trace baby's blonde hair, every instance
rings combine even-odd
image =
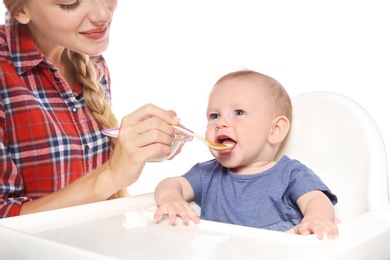
[[[101,124],[103,128],[112,128],[118,126],[118,122],[112,111],[110,103],[107,99],[104,87],[100,82],[104,74],[103,69],[93,62],[88,55],[78,53],[71,51],[67,51],[75,73],[75,78],[83,87],[83,93],[86,104],[93,114],[97,121]],[[13,21],[16,22],[13,18],[16,12],[20,10],[26,0],[2,0]],[[123,197],[127,195],[125,188],[110,197],[113,198]]]

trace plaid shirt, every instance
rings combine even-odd
[[[110,157],[110,139],[101,134],[101,126],[86,107],[81,85],[77,83],[71,88],[61,76],[57,68],[43,56],[33,41],[26,26],[22,25],[10,26],[7,21],[6,25],[0,25],[0,177],[0,218],[19,215],[21,204],[27,201],[42,197],[66,186],[86,173],[102,165]],[[106,97],[110,98],[109,86],[110,80],[104,57],[98,56],[91,58],[103,68],[105,75],[102,82],[106,89]]]

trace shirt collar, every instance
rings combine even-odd
[[[20,75],[33,68],[46,59],[43,54],[36,45],[32,38],[29,30],[26,25],[24,25],[17,23],[12,23],[10,17],[9,13],[7,11],[6,18],[6,22],[5,31],[7,39],[9,51],[12,60],[18,74]],[[48,63],[49,66],[53,66],[52,64]]]

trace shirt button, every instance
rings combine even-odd
[[[77,113],[78,112],[78,108],[74,107],[71,109],[73,113]]]
[[[84,148],[86,152],[88,152],[90,148],[89,145],[85,145],[85,147]]]

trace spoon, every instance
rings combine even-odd
[[[192,131],[185,128],[181,126],[172,126],[172,127],[185,134],[192,137],[195,137],[204,143],[211,148],[218,151],[222,151],[227,150],[232,148],[234,146],[231,144],[226,144],[228,145],[212,142],[207,140],[199,135],[192,132]],[[108,136],[116,138],[118,137],[119,129],[120,128],[111,128],[107,129],[103,129],[102,133]]]
[[[179,126],[175,125],[172,126],[172,127],[179,131],[191,136],[195,137],[211,148],[215,150],[220,151],[231,149],[233,146],[233,144],[229,144],[225,145],[226,144],[217,143],[210,141],[209,141],[201,136],[189,130]]]

